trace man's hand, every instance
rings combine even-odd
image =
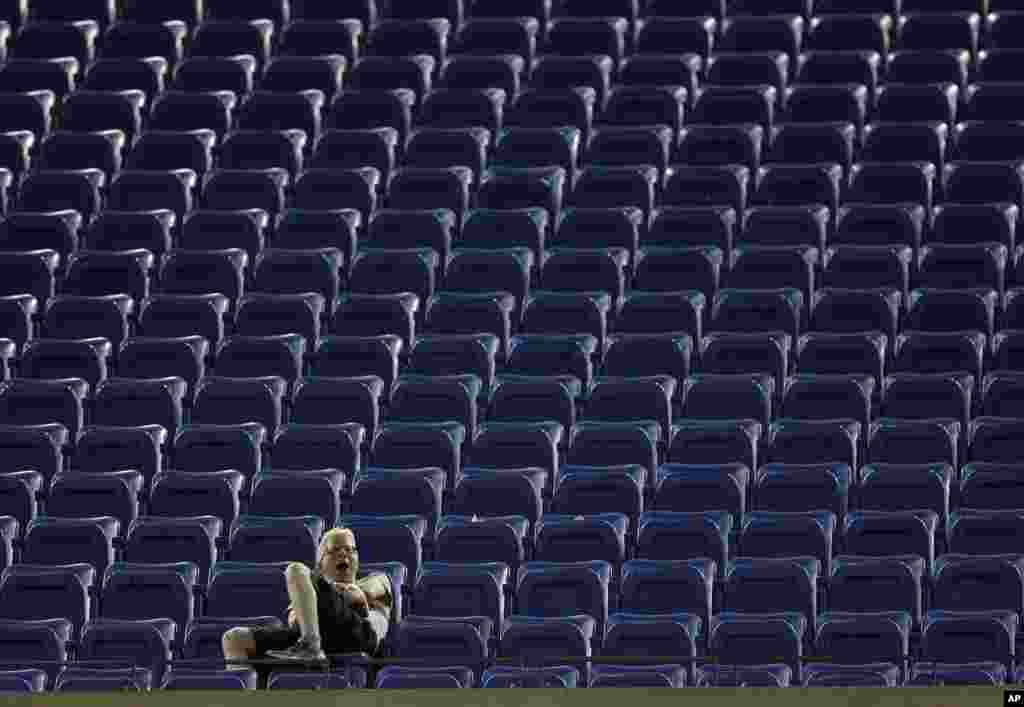
[[[368,611],[369,607],[367,597],[360,587],[354,584],[348,584],[337,582],[335,586],[351,607],[361,611]]]

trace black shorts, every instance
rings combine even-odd
[[[297,624],[292,626],[251,628],[257,656],[263,658],[268,651],[282,651],[292,647],[301,637],[301,631]]]

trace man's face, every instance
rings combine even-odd
[[[349,583],[355,582],[359,561],[353,534],[344,533],[331,536],[325,543],[320,560],[320,570],[323,575],[333,581]]]

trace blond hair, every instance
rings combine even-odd
[[[373,572],[354,582],[358,587],[363,590],[370,608],[380,610],[390,615],[393,598],[390,578],[385,574],[378,572]],[[348,536],[354,546],[356,543],[355,535],[352,529],[342,526],[327,530],[320,540],[319,554],[322,559],[328,543],[333,537]]]
[[[327,530],[321,537],[318,549],[318,555],[322,557],[326,550],[328,544],[330,540],[337,537],[346,536],[350,538],[355,545],[355,536],[353,531],[349,528],[343,526],[339,526]]]

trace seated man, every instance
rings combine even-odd
[[[334,528],[324,533],[319,546],[317,570],[313,573],[303,563],[290,563],[285,571],[290,601],[287,626],[279,628],[259,628],[237,627],[227,630],[222,639],[223,652],[230,668],[247,669],[244,660],[265,657],[277,660],[322,661],[329,654],[361,652],[373,654],[381,644],[388,630],[392,595],[387,575],[374,574],[356,581],[359,564],[354,533],[348,528]]]

